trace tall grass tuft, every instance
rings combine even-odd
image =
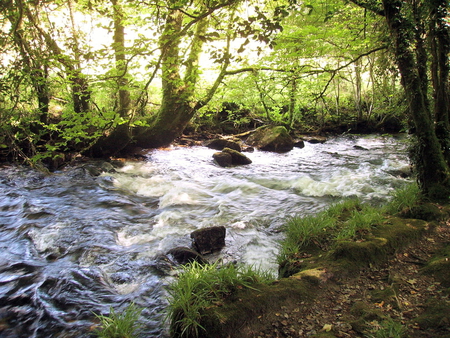
[[[206,310],[215,304],[219,303],[234,291],[241,288],[253,288],[260,283],[268,283],[275,278],[269,274],[247,266],[241,266],[232,264],[221,266],[217,263],[209,265],[204,265],[194,262],[183,267],[184,270],[172,284],[168,287],[169,297],[169,304],[168,308],[167,319],[171,321],[171,329],[177,336],[186,337],[198,337],[201,330],[204,330],[201,324],[202,320],[206,314]]]
[[[141,326],[136,323],[142,311],[142,308],[137,307],[133,302],[121,313],[117,313],[111,306],[110,310],[110,314],[107,316],[94,314],[99,319],[101,324],[100,328],[96,330],[95,334],[100,338],[135,338]]]
[[[421,196],[419,187],[417,183],[412,183],[401,189],[395,190],[390,201],[384,208],[385,212],[392,214],[395,214],[407,208],[411,208],[417,204],[420,200]]]
[[[308,246],[313,242],[319,242],[324,240],[329,234],[329,229],[335,227],[336,219],[325,212],[322,212],[316,215],[310,215],[302,217],[298,216],[292,218],[288,220],[285,226],[285,231],[286,235],[285,239],[281,242],[281,246],[278,258],[279,263],[287,258],[292,256]]]

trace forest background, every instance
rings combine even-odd
[[[132,147],[153,148],[168,145],[186,130],[212,130],[228,134],[264,124],[284,125],[292,132],[325,131],[331,126],[340,132],[366,130],[411,131],[416,137],[412,155],[421,188],[428,195],[441,198],[449,196],[449,150],[448,55],[450,48],[447,5],[445,1],[354,0],[350,2],[338,0],[287,1],[195,0],[165,1],[125,0],[0,0],[0,119],[0,150],[2,159],[24,162],[36,166],[67,162],[77,153],[97,157],[117,156],[127,152]]]

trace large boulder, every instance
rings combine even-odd
[[[213,154],[213,158],[219,166],[226,167],[234,165],[242,165],[251,164],[252,162],[249,158],[240,152],[233,149],[228,148],[224,148],[221,152],[217,152]]]
[[[228,148],[224,148],[222,151],[222,152],[230,154],[232,158],[232,164],[235,165],[242,165],[251,164],[252,162],[249,158],[240,152],[233,149]]]
[[[213,226],[215,227],[210,227],[199,229],[191,233],[191,237],[193,240],[193,245],[196,250],[201,254],[205,254],[210,253],[221,250],[225,246],[225,242],[226,230],[224,226]]]
[[[230,140],[218,138],[209,141],[205,143],[205,146],[212,149],[218,150],[222,150],[225,148],[229,148],[235,150],[239,152],[241,151],[241,146],[236,142]]]
[[[293,149],[295,142],[289,134],[286,128],[282,126],[267,126],[258,129],[251,135],[248,138],[246,142],[250,145],[256,147],[261,150],[267,151],[282,152],[287,152]]]
[[[227,153],[222,151],[223,152],[217,152],[213,154],[213,158],[218,165],[222,167],[227,167],[232,166],[232,158],[231,154]]]

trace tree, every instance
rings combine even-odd
[[[419,182],[424,193],[432,197],[448,197],[450,182],[449,162],[443,154],[448,154],[448,79],[449,27],[445,23],[445,19],[448,15],[446,1],[427,0],[422,2],[394,0],[384,0],[380,3],[359,1],[354,2],[384,17],[392,40],[392,50],[401,75],[402,82],[409,105],[409,113],[414,125],[414,131],[417,138],[417,144],[413,157],[416,167]],[[432,66],[431,73],[433,75],[432,88],[430,88],[428,77],[428,65]],[[427,42],[430,48],[432,61],[428,64]],[[434,105],[430,104],[429,92],[433,92]],[[440,132],[441,138],[437,137],[436,126]]]

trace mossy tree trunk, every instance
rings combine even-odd
[[[434,105],[436,124],[436,133],[442,147],[446,161],[450,166],[450,132],[449,109],[450,105],[449,100],[449,62],[448,57],[450,53],[450,34],[448,25],[446,20],[449,15],[446,1],[439,0],[434,2],[430,1],[429,29],[430,33],[430,52],[432,56],[431,70],[432,82],[434,90]]]
[[[199,77],[198,68],[198,63],[203,43],[202,37],[205,33],[208,26],[208,22],[207,18],[200,20],[197,24],[195,34],[191,43],[191,49],[186,64],[187,64],[184,77],[181,76],[180,67],[182,60],[180,53],[181,34],[183,26],[184,14],[179,10],[172,10],[167,17],[164,31],[161,37],[160,42],[162,57],[161,67],[162,71],[162,103],[158,113],[154,115],[150,118],[148,127],[135,128],[134,141],[137,146],[148,148],[152,148],[164,146],[170,144],[176,137],[180,136],[197,109],[203,104],[194,100],[194,90]]]
[[[416,149],[415,159],[419,181],[424,192],[430,195],[441,195],[442,191],[448,191],[449,183],[449,167],[445,160],[441,146],[435,131],[435,125],[428,98],[428,81],[424,64],[426,55],[422,37],[418,35],[414,27],[419,30],[423,21],[415,22],[404,14],[404,2],[400,0],[383,0],[384,13],[389,30],[394,43],[394,51],[396,60],[401,76],[402,82],[408,101],[409,109],[415,128],[415,132],[418,142]],[[439,79],[445,85],[448,81],[448,77]],[[414,13],[413,18],[419,18]]]

